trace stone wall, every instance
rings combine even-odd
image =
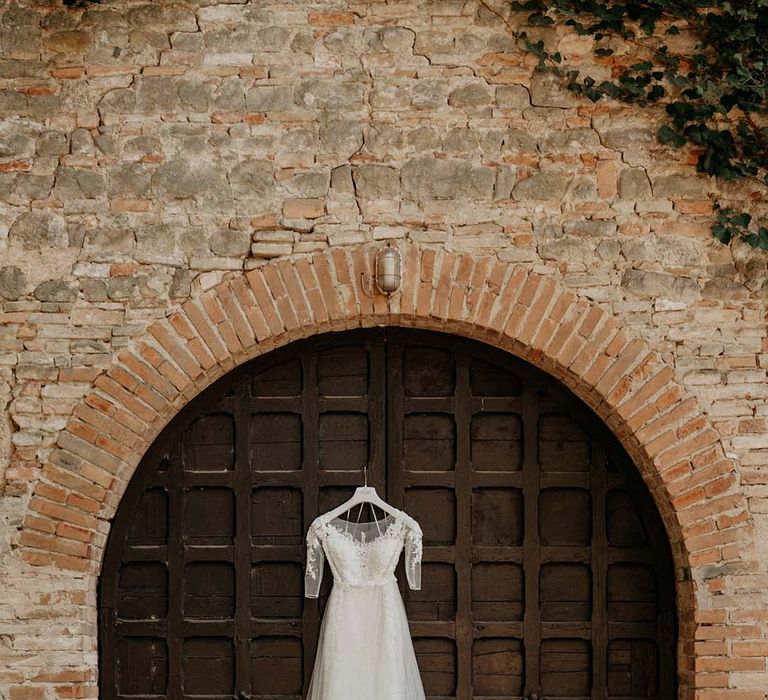
[[[681,693],[701,699],[765,700],[768,687],[766,605],[768,546],[768,406],[766,308],[768,257],[738,242],[723,247],[708,229],[714,196],[750,201],[756,194],[740,183],[727,191],[694,171],[695,153],[662,148],[653,138],[661,112],[578,100],[533,70],[533,62],[514,48],[506,23],[521,19],[483,2],[154,3],[119,1],[65,8],[58,3],[0,1],[0,401],[0,699],[96,696],[95,569],[73,560],[97,559],[109,526],[99,505],[113,485],[71,468],[70,484],[55,483],[46,471],[65,445],[64,431],[123,351],[146,345],[149,325],[253,269],[383,240],[518,265],[603,310],[629,335],[653,348],[717,433],[721,451],[737,465],[735,489],[750,511],[720,501],[717,478],[694,494],[713,506],[690,526],[701,556],[693,586],[697,612],[690,611],[691,643],[681,650]],[[627,47],[594,66],[587,40],[553,29],[535,31],[559,32],[561,53],[602,76],[616,63],[634,60]],[[721,531],[749,524],[759,561]],[[685,491],[671,506],[682,510],[695,496]]]

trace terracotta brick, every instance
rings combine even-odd
[[[530,345],[542,321],[545,317],[545,313],[552,301],[556,288],[555,281],[551,278],[547,277],[542,281],[537,290],[535,295],[530,304],[530,309],[519,328],[515,333],[522,344]]]
[[[45,696],[45,687],[41,686],[26,685],[10,686],[10,700],[42,700]]]
[[[313,316],[309,306],[300,280],[296,269],[294,265],[287,261],[282,261],[277,266],[283,283],[286,290],[287,296],[296,315],[300,326],[305,327],[310,326],[313,322]]]
[[[332,268],[329,258],[325,255],[317,255],[312,258],[314,267],[318,280],[319,286],[330,319],[337,319],[341,317],[341,313],[339,303],[336,287],[332,275]]]
[[[183,345],[181,340],[172,329],[172,325],[161,322],[157,322],[152,324],[148,327],[148,331],[169,354],[179,366],[191,379],[195,379],[201,375],[203,371],[200,361]],[[177,315],[177,324],[186,325],[186,331],[191,333],[191,327],[184,323],[180,315]]]
[[[182,312],[177,312],[168,316],[168,321],[181,338],[187,341],[185,344],[189,351],[194,357],[199,366],[206,371],[215,366],[216,362],[214,357],[203,342],[186,314]]]
[[[284,332],[285,328],[275,304],[275,301],[270,291],[264,278],[262,270],[256,269],[247,274],[248,281],[254,293],[256,301],[273,335],[279,335]]]
[[[521,292],[523,286],[527,278],[527,273],[523,268],[517,267],[512,269],[508,277],[503,278],[498,288],[497,296],[493,297],[495,301],[491,317],[487,326],[502,333],[506,327],[511,314]],[[486,325],[478,317],[477,321],[482,325]]]
[[[47,552],[58,553],[78,557],[85,557],[88,551],[87,546],[84,542],[79,542],[54,536],[49,536],[34,532],[30,530],[25,530],[20,534],[19,543],[23,546],[43,550]]]
[[[243,310],[257,342],[262,342],[270,337],[270,330],[261,308],[257,304],[249,286],[243,277],[239,277],[232,280],[231,286],[240,306]]]
[[[219,298],[221,304],[242,348],[250,348],[255,342],[256,338],[243,310],[240,306],[230,284],[218,286]]]
[[[308,21],[310,25],[331,26],[349,26],[355,24],[355,14],[351,12],[332,12],[310,11],[308,17]]]

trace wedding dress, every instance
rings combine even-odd
[[[305,579],[305,595],[311,599],[318,596],[326,557],[333,575],[333,583],[321,625],[316,657],[306,700],[426,700],[410,633],[405,608],[394,573],[401,551],[405,551],[406,578],[411,589],[418,590],[421,584],[422,531],[415,520],[402,511],[395,509],[395,513],[376,521],[355,523],[344,519],[318,516],[308,528]]]

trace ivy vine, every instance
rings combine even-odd
[[[511,2],[512,10],[527,13],[527,27],[546,27],[561,21],[581,35],[592,36],[594,57],[611,62],[616,38],[637,45],[644,59],[625,66],[617,60],[609,80],[598,80],[565,63],[563,56],[540,40],[534,41],[525,30],[508,23],[520,45],[538,58],[537,69],[558,76],[570,91],[594,101],[609,98],[640,106],[664,105],[667,117],[656,133],[660,143],[679,148],[690,145],[698,152],[697,170],[725,180],[757,179],[763,186],[768,183],[768,0],[732,0],[724,3],[708,0],[525,0]],[[751,214],[716,203],[711,233],[725,245],[737,236],[754,247],[768,250],[768,226],[755,223]],[[667,37],[683,32],[692,37],[693,45],[687,54],[670,50]]]

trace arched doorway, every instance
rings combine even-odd
[[[586,406],[552,378],[524,361],[478,342],[439,333],[389,327],[328,334],[297,342],[235,369],[186,406],[147,452],[123,498],[108,542],[100,588],[101,693],[108,700],[121,696],[300,699],[310,676],[320,618],[332,578],[327,574],[319,603],[302,598],[303,538],[310,520],[345,497],[360,482],[364,463],[381,494],[419,519],[425,533],[423,589],[403,590],[427,694],[434,698],[549,697],[586,698],[670,698],[675,696],[675,602],[672,560],[664,530],[649,493],[620,444]]]

